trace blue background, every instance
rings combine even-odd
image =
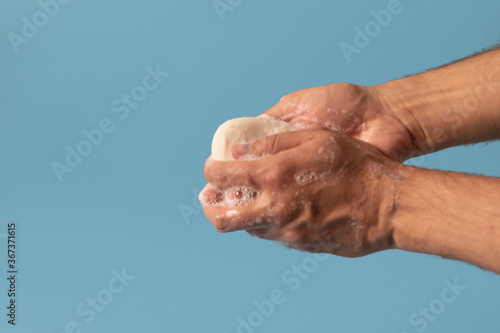
[[[6,324],[7,282],[3,277],[0,284],[0,330],[4,332],[63,332],[68,322],[75,322],[82,332],[237,332],[237,317],[247,318],[256,309],[252,302],[267,299],[275,288],[283,291],[286,298],[260,326],[252,329],[257,332],[417,332],[417,326],[409,324],[410,315],[440,297],[446,279],[468,286],[424,331],[429,332],[499,332],[500,277],[466,264],[426,255],[391,250],[355,260],[330,256],[294,292],[281,276],[311,255],[285,249],[242,233],[218,234],[201,212],[196,194],[205,184],[201,170],[210,150],[211,138],[218,125],[229,118],[258,115],[293,90],[342,81],[371,85],[414,73],[466,56],[498,41],[500,34],[500,1],[401,0],[403,10],[348,64],[338,45],[342,42],[353,43],[355,25],[362,27],[371,20],[370,11],[387,8],[388,1],[283,1],[245,0],[219,18],[211,0],[170,1],[70,1],[15,53],[7,35],[10,31],[20,35],[24,16],[30,20],[42,9],[36,1],[3,0],[0,5],[0,123],[0,270],[6,274],[6,234],[8,221],[18,222],[18,314],[16,327]],[[500,176],[499,142],[446,150],[417,160],[420,166]],[[55,161],[64,162],[68,145],[74,148],[84,137],[81,130],[96,128],[101,119],[110,118],[116,128],[60,183],[50,165]],[[110,109],[113,101],[142,83],[148,65],[171,74],[122,120]],[[114,270],[136,276],[89,324],[75,312],[78,305],[106,288]]]

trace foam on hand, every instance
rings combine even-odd
[[[229,120],[220,125],[213,137],[212,146],[212,157],[214,160],[225,161],[229,161],[234,160],[231,151],[231,147],[235,144],[242,144],[251,143],[270,135],[297,130],[299,129],[286,122],[269,118],[242,117]]]

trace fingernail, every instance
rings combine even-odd
[[[250,150],[251,147],[250,144],[235,144],[237,145],[233,145],[233,152],[240,156],[243,155],[247,154]]]

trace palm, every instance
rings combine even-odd
[[[268,116],[308,127],[320,127],[339,132],[357,138],[373,145],[388,157],[397,160],[405,160],[413,148],[413,142],[410,133],[404,124],[396,117],[392,111],[384,108],[383,102],[372,88],[345,83],[338,83],[296,91],[284,97],[281,101],[266,112]]]

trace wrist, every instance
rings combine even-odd
[[[400,167],[399,175],[400,179],[397,193],[394,198],[394,204],[395,209],[390,217],[390,221],[392,228],[392,235],[393,245],[395,249],[416,252],[427,252],[425,243],[428,239],[425,231],[426,227],[424,222],[432,221],[433,217],[427,215],[425,208],[430,203],[426,202],[426,198],[431,194],[433,185],[431,184],[426,184],[426,176],[422,177],[421,173],[427,170],[409,166]]]
[[[394,217],[398,210],[400,199],[402,183],[408,176],[411,172],[412,167],[395,161],[389,158],[381,158],[379,154],[375,154],[366,165],[366,169],[368,177],[365,178],[366,183],[365,192],[367,196],[371,198],[370,211],[373,212],[372,218],[374,223],[369,236],[368,241],[378,251],[397,248],[394,237],[396,232],[394,221]]]
[[[500,138],[500,93],[500,50],[495,50],[454,64],[419,74],[392,81],[373,87],[388,112],[392,112],[407,128],[414,142],[413,150],[409,157],[425,154],[453,146],[483,142]]]
[[[436,142],[443,142],[443,132],[436,128],[432,125],[438,123],[440,112],[435,112],[436,109],[447,109],[446,102],[443,98],[442,92],[430,89],[425,83],[416,76],[387,82],[374,87],[386,112],[392,113],[406,128],[411,138],[412,146],[406,151],[402,152],[403,157],[410,158],[434,152],[439,149]]]
[[[400,249],[400,244],[396,242],[399,232],[399,225],[394,222],[395,216],[398,212],[401,199],[401,194],[404,182],[413,173],[415,168],[389,159],[382,162],[379,160],[376,167],[379,172],[377,173],[377,182],[374,186],[380,190],[377,195],[378,199],[378,216],[379,234],[384,235],[386,249]]]
[[[451,232],[446,227],[444,223],[440,223],[440,215],[446,204],[439,199],[442,196],[446,196],[442,183],[444,174],[437,175],[431,170],[404,165],[398,169],[398,173],[399,180],[396,192],[394,196],[394,209],[390,218],[392,233],[393,248],[406,251],[447,256],[452,256],[449,252],[444,250],[443,241],[445,235],[451,236]]]

